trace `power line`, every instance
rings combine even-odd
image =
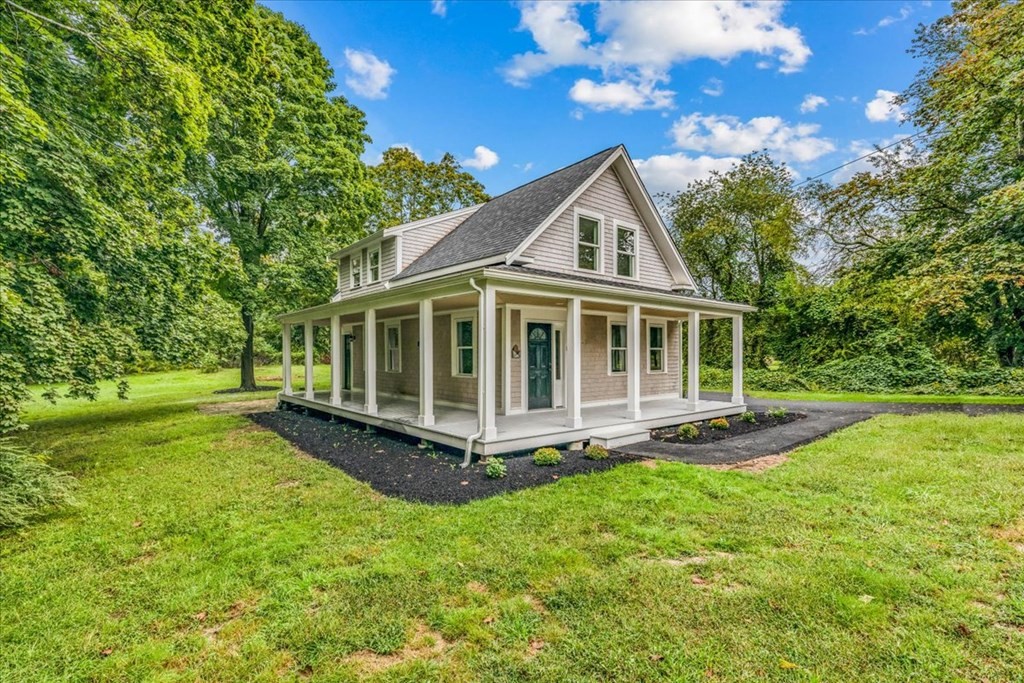
[[[885,150],[902,144],[908,141],[927,133],[929,131],[918,131],[918,132],[908,136],[882,147],[879,147],[872,151],[859,157],[844,163],[838,166],[808,178],[793,187],[799,187],[821,177],[835,172],[850,165],[875,155]]]

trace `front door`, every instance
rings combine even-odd
[[[552,327],[550,323],[531,323],[527,323],[528,381],[528,409],[552,408],[552,368],[551,331]]]

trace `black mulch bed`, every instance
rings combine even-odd
[[[226,388],[213,391],[214,394],[228,394],[243,393],[262,392],[279,391],[281,386],[258,385],[254,390],[244,390],[239,387]]]
[[[719,441],[787,424],[806,417],[803,413],[788,413],[782,417],[771,417],[765,412],[755,412],[756,423],[751,423],[741,420],[739,415],[727,417],[730,426],[727,430],[709,428],[707,421],[693,424],[699,429],[699,436],[692,438],[684,438],[677,435],[677,426],[658,429],[652,431],[652,439],[668,443],[693,444],[701,444]]]
[[[356,423],[330,421],[322,417],[281,410],[248,415],[254,422],[275,432],[305,452],[338,468],[383,494],[411,501],[435,504],[460,504],[502,493],[551,483],[567,476],[607,470],[619,465],[644,459],[640,456],[612,453],[608,459],[594,461],[582,458],[582,451],[563,451],[563,463],[553,466],[536,466],[528,454],[505,458],[508,474],[505,478],[493,479],[486,477],[484,464],[475,461],[466,469],[460,469],[462,455],[438,447],[433,450],[419,449],[415,441],[403,435],[383,431],[371,432]]]

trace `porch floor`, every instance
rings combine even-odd
[[[700,400],[696,410],[688,410],[685,398],[671,397],[641,400],[641,419],[632,420],[625,416],[626,402],[604,405],[585,406],[581,409],[583,426],[576,430],[565,426],[565,412],[563,408],[496,416],[497,436],[490,440],[481,440],[474,444],[474,452],[487,455],[515,451],[588,439],[591,432],[609,427],[633,425],[647,429],[743,412],[745,405],[715,400]],[[279,400],[332,414],[455,447],[464,447],[466,439],[478,430],[476,410],[435,404],[435,424],[426,428],[418,424],[418,399],[414,397],[378,396],[378,410],[376,416],[364,413],[362,391],[343,391],[341,405],[330,404],[330,391],[316,391],[313,400],[306,399],[303,393],[278,394]]]

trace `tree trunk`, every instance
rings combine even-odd
[[[254,317],[250,311],[243,309],[241,315],[246,334],[246,339],[242,350],[241,361],[241,380],[240,389],[243,391],[257,391],[257,386],[255,378],[254,355]]]

